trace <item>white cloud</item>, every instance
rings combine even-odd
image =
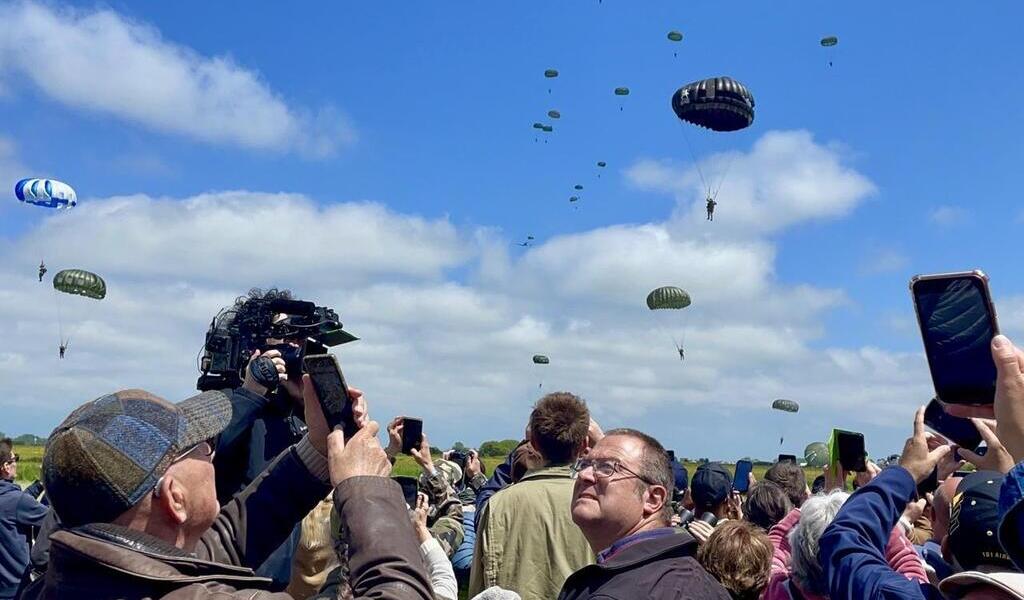
[[[644,160],[627,169],[627,176],[640,188],[670,192],[676,195],[677,205],[672,226],[684,232],[748,237],[771,234],[803,221],[837,218],[846,215],[875,191],[874,185],[860,173],[842,163],[843,156],[834,148],[818,145],[808,131],[771,131],[760,137],[749,153],[732,153],[713,155],[702,160],[702,171],[715,182],[724,175],[724,183],[719,193],[713,230],[705,223],[705,191],[696,168],[692,166],[679,167],[668,161]]]
[[[929,212],[928,217],[929,221],[935,225],[946,228],[955,226],[964,223],[969,217],[966,210],[958,206],[942,205],[934,208]]]
[[[82,11],[26,1],[0,6],[0,22],[4,22],[5,34],[0,40],[0,82],[12,89],[18,80],[31,81],[43,94],[70,107],[103,113],[156,130],[181,135],[206,142],[229,144],[262,150],[295,151],[315,156],[331,155],[338,147],[354,141],[354,131],[343,116],[329,107],[315,112],[290,106],[257,75],[225,56],[205,57],[188,48],[163,39],[154,27],[133,21],[111,10]]]
[[[409,413],[424,417],[433,442],[478,441],[519,435],[543,376],[544,390],[568,389],[582,394],[605,426],[632,425],[651,432],[684,455],[771,456],[781,430],[794,426],[786,450],[799,451],[806,442],[824,438],[835,421],[870,432],[868,446],[887,450],[906,437],[903,424],[929,384],[922,357],[824,344],[823,317],[847,303],[843,291],[780,281],[774,275],[775,247],[765,237],[785,224],[845,213],[872,189],[869,182],[819,145],[802,152],[833,168],[808,169],[800,162],[773,161],[760,142],[753,154],[778,168],[772,171],[752,164],[758,177],[744,176],[751,189],[766,189],[785,180],[790,191],[849,188],[828,211],[798,209],[799,202],[755,196],[785,213],[771,228],[738,228],[720,239],[690,234],[676,222],[610,226],[545,240],[512,259],[508,242],[489,229],[463,230],[446,221],[401,214],[369,202],[320,205],[299,195],[237,191],[205,194],[182,200],[136,196],[94,200],[68,213],[48,217],[41,226],[0,246],[0,275],[7,284],[0,292],[0,336],[8,343],[0,357],[0,380],[25,382],[8,388],[0,403],[27,428],[43,434],[76,404],[117,388],[140,386],[172,398],[183,398],[195,386],[195,358],[212,314],[250,286],[275,284],[337,308],[347,328],[364,339],[339,350],[348,380],[367,390],[376,419]],[[52,269],[79,265],[106,275],[109,295],[102,303],[63,297],[62,319],[76,330],[67,360],[58,361],[54,293],[33,275],[41,251]],[[684,311],[648,311],[643,300],[650,288],[674,283],[689,289],[695,304]],[[767,407],[776,396],[798,399],[803,404],[799,419],[779,422]],[[685,333],[686,361],[680,362],[669,335]],[[535,352],[549,355],[552,364],[537,368],[529,359]]]
[[[894,248],[877,248],[870,251],[866,257],[862,260],[860,267],[860,271],[862,275],[874,275],[901,272],[906,270],[910,263],[910,259],[902,252]]]

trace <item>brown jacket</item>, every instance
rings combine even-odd
[[[109,524],[96,524],[55,532],[51,537],[50,565],[45,577],[33,583],[22,596],[26,600],[59,600],[70,599],[111,600],[125,598],[176,600],[228,599],[263,600],[284,600],[293,598],[287,594],[267,592],[271,580],[255,576],[245,565],[258,565],[282,542],[296,524],[324,495],[329,488],[312,475],[292,449],[281,457],[223,508],[213,526],[202,538],[193,555],[144,533]],[[430,589],[399,485],[386,478],[357,477],[344,481],[335,491],[335,499],[341,518],[350,528],[350,581],[356,599],[371,594],[377,599],[431,599]]]

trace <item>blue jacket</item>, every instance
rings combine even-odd
[[[887,563],[884,552],[890,533],[910,500],[915,496],[916,485],[909,473],[901,467],[885,468],[874,480],[851,495],[821,537],[819,543],[819,558],[828,582],[830,598],[862,598],[899,600],[914,599],[941,600],[942,596],[934,587],[911,580],[896,572]]]
[[[474,551],[476,537],[475,528],[475,510],[467,510],[464,506],[463,521],[464,538],[462,543],[453,555],[451,559],[452,565],[458,576],[462,570],[462,575],[467,575],[471,567]]]
[[[41,523],[49,510],[11,481],[0,480],[0,598],[12,598],[18,588],[29,561],[28,529]]]

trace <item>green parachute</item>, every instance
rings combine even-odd
[[[559,72],[555,69],[549,69],[545,70],[544,75],[547,78],[556,78],[559,76]]]
[[[549,364],[550,360],[547,356],[538,354],[534,355],[532,359],[534,364],[545,365]]]
[[[664,286],[651,290],[646,299],[647,306],[659,322],[659,327],[667,333],[676,347],[680,359],[684,358],[683,346],[686,328],[690,311],[682,311],[681,315],[675,312],[690,306],[691,302],[690,294],[677,286]]]
[[[616,87],[614,90],[614,95],[619,96],[626,96],[630,95],[630,89],[627,87]]]
[[[835,36],[829,36],[823,37],[820,41],[820,45],[824,47],[835,47],[838,43],[838,38]]]
[[[807,467],[822,468],[828,465],[830,455],[828,445],[822,442],[813,442],[805,447],[804,453],[804,457]]]
[[[98,300],[105,298],[106,294],[106,283],[100,276],[94,273],[78,269],[69,269],[58,272],[53,279],[53,288],[60,292],[82,296]]]
[[[549,365],[550,361],[547,355],[538,354],[533,356],[532,360],[534,365],[535,374],[538,380],[538,389],[543,388],[543,368],[545,365]]]
[[[57,308],[58,326],[63,359],[63,349],[67,348],[73,332],[80,324],[86,320],[86,313],[96,303],[89,301],[83,302],[72,299],[68,296],[79,296],[93,300],[101,300],[106,297],[107,289],[106,284],[102,277],[94,273],[79,269],[67,269],[59,272],[54,276],[52,284],[55,292]],[[73,325],[66,327],[65,321]]]
[[[548,117],[552,118],[553,119],[560,119],[561,115],[559,111],[557,110],[549,110],[547,113]]]
[[[772,404],[772,409],[778,410],[786,412],[795,413],[799,411],[799,404],[794,401],[786,399],[775,399]]]
[[[677,30],[673,30],[668,32],[667,39],[673,42],[681,42],[683,38],[683,34]]]
[[[596,163],[598,167],[603,168],[607,166],[607,163],[604,161],[599,161]]]

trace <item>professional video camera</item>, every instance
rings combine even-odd
[[[306,354],[326,353],[326,348],[359,339],[344,330],[336,312],[330,308],[317,306],[312,302],[278,298],[271,299],[250,297],[243,303],[237,303],[220,311],[212,320],[199,364],[200,376],[196,385],[200,391],[230,389],[240,386],[244,376],[244,369],[256,350],[280,349],[290,377],[298,378],[301,374],[302,357]],[[280,344],[267,344],[268,339],[282,340]],[[298,342],[297,347],[290,342]]]

